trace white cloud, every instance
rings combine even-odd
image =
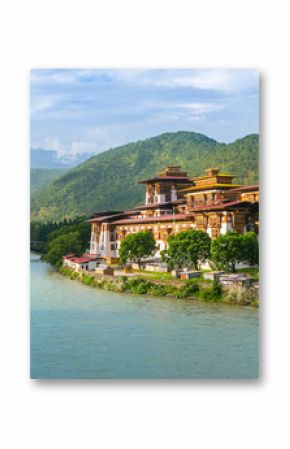
[[[55,150],[58,158],[64,158],[74,159],[78,154],[89,153],[95,154],[108,149],[113,146],[117,146],[120,142],[120,136],[115,136],[116,133],[112,132],[112,128],[104,129],[97,127],[91,127],[87,128],[80,128],[78,137],[74,138],[70,141],[61,141],[59,137],[53,136],[46,137],[42,139],[37,139],[31,142],[31,148],[41,148],[45,150]],[[126,140],[120,143],[125,143],[128,141]]]
[[[98,146],[95,142],[81,141],[76,140],[69,143],[64,143],[60,142],[57,138],[48,137],[40,142],[34,143],[33,142],[32,147],[36,147],[41,148],[45,150],[53,150],[57,152],[57,157],[60,158],[66,157],[67,158],[74,159],[78,155],[84,153],[94,153],[99,150]]]
[[[57,84],[65,84],[72,83],[76,82],[79,76],[80,72],[79,70],[72,70],[68,69],[64,70],[46,69],[35,69],[31,71],[30,80],[33,86],[34,85]]]
[[[73,84],[91,78],[96,80],[105,75],[111,80],[122,83],[140,85],[151,85],[169,87],[190,87],[207,90],[216,90],[226,92],[238,91],[248,89],[253,87],[258,89],[259,78],[259,74],[257,70],[251,69],[107,69],[83,69],[35,69],[31,71],[31,81],[32,85],[46,84],[51,85]]]
[[[31,114],[39,113],[40,112],[45,111],[52,108],[57,104],[58,100],[59,99],[55,96],[46,96],[42,97],[33,97],[31,101]]]
[[[30,75],[31,86],[37,86],[41,87],[45,86],[70,85],[75,85],[87,80],[90,78],[93,80],[97,81],[102,75],[110,73],[113,77],[113,74],[118,72],[117,70],[109,72],[103,69],[99,69],[94,69],[32,69]]]
[[[190,110],[192,114],[197,115],[204,114],[224,109],[224,106],[220,104],[210,103],[206,103],[192,102],[190,103],[180,104],[176,106],[183,109],[185,109]]]
[[[203,70],[192,70],[192,74],[188,73],[182,76],[178,76],[157,80],[155,84],[160,86],[177,87],[190,87],[207,90],[216,90],[225,92],[242,91],[251,88],[258,88],[259,78],[258,71],[254,70],[240,69],[205,69]]]

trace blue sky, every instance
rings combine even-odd
[[[200,132],[221,142],[230,142],[251,133],[259,133],[259,76],[257,70],[243,69],[135,69],[32,69],[31,74],[31,147],[56,150],[60,156],[88,152],[97,153],[122,144],[154,136],[161,133],[183,130]]]

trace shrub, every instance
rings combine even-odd
[[[191,297],[195,295],[199,292],[199,287],[197,284],[190,281],[187,281],[185,285],[177,291],[177,293],[176,297],[179,298],[184,298]]]
[[[128,277],[126,276],[121,276],[121,279],[123,283],[127,283],[128,279]]]
[[[176,289],[174,287],[165,285],[157,284],[152,284],[150,293],[155,296],[163,296],[174,293]]]
[[[213,282],[212,289],[212,290],[216,297],[220,297],[222,294],[222,288],[221,284],[217,281],[216,280]]]
[[[62,266],[59,269],[60,274],[64,275],[65,276],[70,276],[72,272],[72,270],[66,267]]]
[[[206,300],[217,300],[221,299],[222,295],[223,292],[222,287],[219,282],[216,281],[215,280],[210,288],[204,288],[200,290],[199,295],[200,298]]]
[[[212,300],[216,299],[216,296],[212,288],[205,288],[207,289],[203,289],[199,292],[199,296],[201,299],[208,300]]]
[[[127,284],[130,291],[136,294],[147,294],[151,287],[151,284],[148,282],[142,279],[130,279]]]
[[[79,273],[75,272],[71,272],[70,274],[70,278],[71,280],[75,280],[79,278]]]
[[[86,275],[84,275],[81,277],[81,281],[84,285],[93,286],[94,282],[94,278],[90,276]]]

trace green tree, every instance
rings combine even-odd
[[[243,235],[239,234],[236,232],[228,232],[224,235],[219,235],[216,239],[212,241],[212,259],[217,267],[226,271],[236,272],[236,263],[242,262],[244,258],[244,254]]]
[[[260,264],[259,263],[259,244],[257,235],[253,232],[247,232],[247,233],[243,235],[243,262],[247,263],[252,266]]]
[[[73,220],[64,220],[60,222],[51,222],[43,223],[32,221],[30,225],[30,232],[31,248],[44,253],[48,252],[48,243],[61,235],[64,235],[74,231],[78,231],[83,252],[87,249],[90,236],[90,225],[85,222],[85,217],[81,216]]]
[[[206,232],[192,229],[177,233],[176,235],[171,235],[168,240],[168,250],[162,253],[162,259],[167,262],[170,267],[177,267],[177,268],[194,266],[198,270],[200,263],[204,263],[210,257],[211,241],[210,237]]]
[[[81,244],[83,251],[88,247],[88,243],[90,239],[90,234],[91,232],[90,225],[87,223],[82,219],[78,219],[76,222],[76,220],[72,222],[67,224],[63,224],[60,228],[52,232],[48,235],[48,241],[54,240],[55,238],[68,233],[76,231],[79,233],[79,236]]]
[[[65,254],[72,253],[79,255],[82,253],[82,248],[79,231],[74,231],[57,237],[50,241],[48,245],[48,250],[43,259],[55,266],[60,266],[62,262],[62,258]]]
[[[140,269],[140,265],[141,259],[153,255],[156,249],[155,242],[153,235],[151,231],[143,231],[132,234],[130,234],[121,242],[120,251],[120,261],[123,266],[128,260],[138,263]]]

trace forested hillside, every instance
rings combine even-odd
[[[35,193],[52,182],[53,181],[65,174],[67,170],[57,169],[49,169],[31,168],[30,171],[30,182],[31,194]]]
[[[31,212],[32,219],[43,221],[71,218],[81,215],[88,215],[95,211],[113,209],[125,209],[144,201],[144,185],[137,184],[139,180],[154,175],[169,163],[179,164],[183,169],[187,170],[190,176],[196,176],[204,173],[204,169],[214,166],[236,175],[235,182],[252,183],[258,182],[258,166],[259,162],[258,135],[249,135],[230,144],[222,144],[201,134],[190,132],[165,133],[152,138],[118,147],[97,155],[91,158],[80,165],[70,170],[63,176],[53,182],[39,193],[32,195]]]

